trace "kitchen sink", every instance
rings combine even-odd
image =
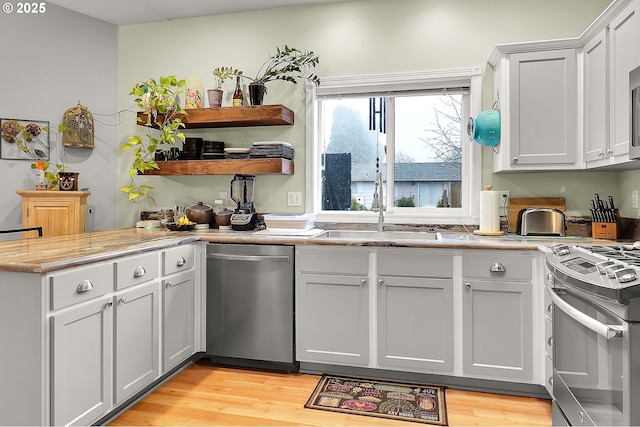
[[[328,230],[313,237],[315,239],[336,239],[379,240],[442,240],[442,236],[441,233],[433,231],[420,232],[416,231],[384,231],[362,230]]]

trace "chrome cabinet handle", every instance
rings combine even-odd
[[[113,300],[112,302],[111,300],[107,302],[104,307],[105,309],[108,308],[112,307],[113,305]]]
[[[138,278],[143,276],[146,274],[146,270],[141,266],[137,266],[133,274],[134,278]]]
[[[82,293],[87,292],[93,289],[94,287],[91,281],[85,279],[80,282],[77,287],[77,293]]]
[[[384,286],[384,281],[381,277],[378,281],[378,285],[380,286]]]
[[[466,282],[465,284],[465,288],[468,289],[472,288],[471,287],[471,283],[470,282]]]
[[[518,163],[518,157],[513,157],[512,159],[512,163],[514,164]]]
[[[599,158],[600,157],[604,157],[605,155],[603,151],[601,150],[599,150],[597,154]]]
[[[126,297],[122,297],[118,302],[120,304],[124,304],[128,301],[126,301]]]
[[[361,286],[366,286],[367,282],[367,280],[363,278],[362,280],[361,278],[361,283],[360,281]]]
[[[547,307],[547,312],[550,314],[552,314],[552,306],[554,305],[550,304]]]
[[[547,341],[547,343],[549,346],[553,346],[552,345],[553,342],[552,337],[549,337]]]
[[[490,272],[505,272],[506,270],[506,269],[501,263],[497,262],[494,262],[490,267]]]
[[[186,263],[186,261],[184,257],[179,257],[177,260],[176,265],[179,267],[181,267],[185,265]]]

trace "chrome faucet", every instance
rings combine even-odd
[[[384,208],[383,185],[383,180],[382,173],[378,170],[375,177],[375,184],[373,198],[372,211],[378,211],[378,219],[377,230],[381,232],[384,231]]]

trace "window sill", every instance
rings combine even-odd
[[[384,225],[391,225],[416,224],[423,225],[435,224],[458,225],[478,225],[479,219],[473,217],[467,213],[463,213],[456,209],[443,209],[441,213],[435,213],[428,215],[421,215],[391,212],[385,212],[384,217]],[[338,212],[321,212],[316,214],[315,221],[319,223],[340,223],[363,224],[377,224],[378,218],[378,213],[369,211],[365,212]]]

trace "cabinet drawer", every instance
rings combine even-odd
[[[114,268],[112,263],[106,263],[102,264],[93,264],[88,266],[75,268],[55,273],[49,277],[51,300],[51,309],[55,310],[78,303],[92,299],[113,291],[114,287]]]
[[[521,280],[530,281],[532,277],[532,256],[529,254],[516,255],[503,252],[479,251],[463,253],[462,258],[463,277],[470,278],[483,278],[515,280]],[[504,269],[504,271],[491,271],[492,266],[500,264]]]
[[[319,248],[304,247],[296,249],[296,261],[297,269],[300,273],[315,274],[368,275],[369,257],[368,250],[360,248],[331,247],[330,246]]]
[[[193,245],[183,245],[185,246],[180,246],[163,251],[163,274],[166,275],[181,271],[186,271],[194,266],[195,258],[195,250]]]
[[[148,281],[157,278],[159,271],[159,262],[157,252],[145,254],[135,256],[116,261],[116,289],[122,289]]]
[[[393,250],[381,250],[378,255],[377,266],[378,275],[406,277],[453,278],[453,255],[438,253],[427,250],[411,250],[395,249]]]

